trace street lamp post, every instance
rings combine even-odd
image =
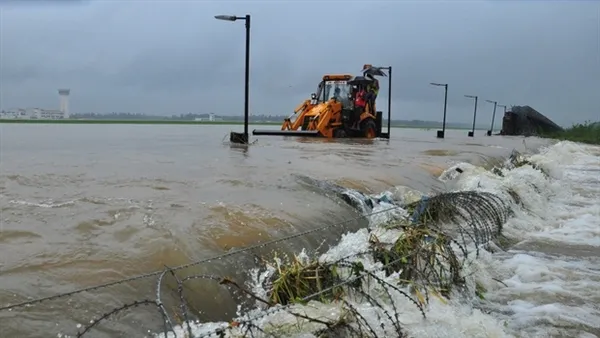
[[[501,107],[502,107],[504,111],[504,115],[506,115],[506,111],[507,107],[506,105],[501,105],[499,104],[496,106]],[[503,132],[504,125],[502,124],[501,134],[505,134]]]
[[[494,125],[495,116],[497,105],[497,101],[486,100],[486,102],[493,103],[494,103],[493,115],[492,116],[491,126],[490,130],[487,131],[487,136],[492,136],[493,129]]]
[[[496,106],[501,107],[502,107],[504,111],[504,113],[506,113],[506,109],[508,107],[505,105],[501,105],[499,104]]]
[[[215,16],[216,19],[221,20],[230,21],[243,20],[245,21],[246,33],[245,62],[245,91],[244,114],[244,134],[233,132],[230,133],[230,143],[248,144],[249,138],[248,134],[249,114],[249,71],[250,49],[250,34],[251,16],[248,14],[242,17],[226,15],[219,15]]]
[[[474,111],[473,120],[472,131],[468,133],[468,137],[474,137],[474,133],[476,121],[477,106],[478,100],[478,96],[467,95],[463,95],[467,98],[473,98],[474,100]]]
[[[445,89],[444,109],[443,112],[443,122],[442,131],[438,130],[437,133],[437,138],[443,138],[445,137],[446,119],[447,106],[447,102],[448,84],[432,83],[430,83],[431,85],[436,86],[443,86]]]

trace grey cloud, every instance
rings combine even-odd
[[[78,6],[33,6],[0,8],[0,64],[2,107],[56,105],[56,87],[72,87],[72,110],[77,111],[131,111],[161,114],[207,110],[223,114],[239,114],[243,103],[244,33],[243,22],[225,22],[212,19],[215,14],[253,14],[251,58],[251,110],[256,113],[288,113],[315,89],[319,78],[325,73],[359,73],[364,63],[394,66],[394,118],[440,120],[443,91],[428,84],[432,82],[449,82],[449,121],[470,121],[473,101],[465,99],[464,94],[480,95],[481,99],[493,99],[505,104],[529,104],[562,124],[598,118],[600,107],[596,97],[600,89],[600,2],[501,2],[497,1],[443,2],[360,2],[340,1],[318,2],[281,1],[275,2],[156,2],[144,1],[110,2],[88,2]],[[491,111],[489,105],[481,104],[480,111]],[[380,97],[387,98],[385,86]]]

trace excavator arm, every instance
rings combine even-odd
[[[319,136],[318,130],[314,130],[314,127],[307,130],[299,130],[303,123],[305,119],[306,115],[315,105],[313,102],[314,98],[312,99],[308,99],[301,103],[288,118],[285,119],[281,127],[281,131],[269,130],[254,130],[252,135],[265,135],[298,136],[304,136],[315,137]],[[297,114],[296,118],[292,123],[291,118]]]
[[[322,136],[329,138],[333,137],[333,130],[331,127],[332,122],[331,120],[334,112],[341,109],[341,104],[338,103],[336,104],[329,102],[326,109],[319,115],[319,119],[314,128],[319,131]]]
[[[311,106],[311,100],[307,99],[295,108],[292,115],[284,120],[282,125],[281,130],[297,130],[300,126],[302,122],[304,113],[309,110]],[[291,116],[299,114],[295,120],[291,123]]]

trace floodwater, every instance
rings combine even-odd
[[[303,177],[334,181],[342,186],[368,193],[378,193],[400,185],[425,192],[445,189],[437,177],[452,164],[465,162],[480,166],[490,166],[513,150],[532,151],[551,142],[536,138],[485,136],[483,131],[476,131],[476,137],[468,139],[466,130],[447,130],[445,140],[435,139],[436,130],[392,129],[392,140],[331,140],[284,137],[252,137],[257,142],[248,148],[224,144],[230,130],[238,131],[242,126],[112,125],[11,125],[0,125],[0,306],[69,291],[176,266],[336,222],[357,219],[327,233],[315,232],[275,246],[197,266],[194,271],[242,280],[256,260],[276,249],[291,252],[335,244],[343,233],[361,228],[365,224],[356,211],[344,203],[304,184]],[[82,293],[0,313],[0,337],[45,337],[76,333],[79,325],[86,325],[113,308],[139,300],[156,298],[156,281],[154,277]],[[149,307],[116,315],[90,332],[90,336],[116,336],[141,337],[150,330],[159,331],[162,320],[155,310]],[[186,291],[202,320],[224,320],[235,315],[235,305],[228,293],[212,283],[199,281]],[[570,252],[569,246],[552,247],[540,240],[535,246],[522,246],[517,249],[562,254]],[[597,257],[597,247],[574,248],[575,257]],[[556,302],[578,306],[567,294]],[[173,283],[165,289],[166,297],[175,297]],[[533,265],[544,257],[530,258]]]

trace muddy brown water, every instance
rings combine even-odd
[[[354,210],[341,201],[300,183],[296,175],[334,181],[345,187],[375,193],[400,185],[423,191],[442,188],[436,178],[447,166],[459,161],[484,164],[507,155],[513,150],[534,149],[548,142],[535,138],[485,136],[483,131],[476,131],[476,138],[468,138],[466,130],[448,130],[445,140],[435,139],[435,130],[392,129],[392,140],[330,140],[283,137],[258,137],[258,142],[249,148],[231,147],[222,142],[229,132],[243,126],[113,125],[11,125],[0,125],[0,306],[77,289],[183,264],[358,216]],[[76,333],[78,324],[85,325],[115,307],[138,300],[156,299],[156,276],[0,313],[0,337],[44,337]],[[365,220],[357,220],[338,228],[314,233],[280,244],[180,271],[181,276],[200,273],[231,277],[241,282],[257,261],[275,249],[292,252],[335,244],[342,233],[365,225]],[[234,315],[235,305],[228,291],[208,279],[187,283],[185,291],[192,308],[200,312],[200,320],[223,319]],[[139,336],[148,330],[160,329],[161,319],[154,307],[118,314],[96,328],[90,336]],[[167,278],[162,289],[164,298],[174,299],[176,284]]]

